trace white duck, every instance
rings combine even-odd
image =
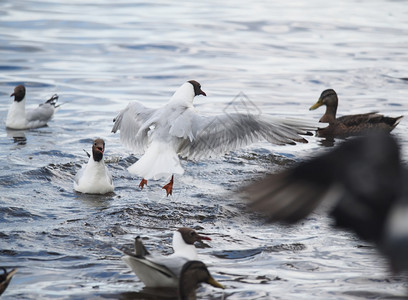
[[[174,94],[166,105],[157,109],[148,108],[138,102],[132,102],[118,114],[114,121],[112,132],[116,133],[120,129],[120,138],[122,143],[137,153],[144,153],[142,157],[134,164],[128,168],[129,172],[142,177],[139,187],[143,188],[148,179],[157,179],[171,176],[170,182],[162,188],[167,190],[167,195],[172,194],[173,180],[173,174],[183,174],[184,170],[180,163],[179,156],[194,159],[210,157],[216,155],[224,154],[229,151],[263,139],[275,144],[295,144],[295,142],[308,142],[298,134],[305,134],[309,131],[316,130],[317,127],[291,119],[274,118],[266,114],[256,115],[236,113],[208,116],[198,114],[193,105],[194,96],[207,95],[201,90],[201,86],[197,81],[191,80],[182,85]]]
[[[125,250],[119,249],[125,255],[122,259],[133,271],[144,284],[148,287],[177,287],[179,278],[183,265],[188,261],[193,260],[197,260],[197,253],[194,244],[196,241],[203,240],[212,240],[208,237],[199,235],[196,231],[190,228],[183,227],[178,229],[173,235],[173,245],[174,253],[168,256],[156,255],[151,255],[144,246],[139,236],[135,240],[135,254]]]
[[[8,112],[6,123],[6,127],[12,129],[19,129],[17,130],[35,128],[46,126],[48,121],[50,121],[54,114],[58,106],[56,104],[58,100],[58,96],[55,94],[48,100],[44,103],[39,105],[36,109],[26,110],[25,106],[26,102],[25,96],[27,91],[23,85],[19,85],[15,87],[14,92],[10,96],[14,96],[14,100]]]
[[[105,164],[103,159],[103,155],[105,148],[105,143],[103,139],[96,139],[93,144],[92,151],[87,164],[82,166],[83,167],[79,170],[74,179],[74,189],[79,192],[83,193],[92,194],[105,194],[111,192],[113,192],[114,188],[112,176]]]

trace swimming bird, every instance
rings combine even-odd
[[[317,130],[316,136],[333,138],[335,137],[342,138],[359,135],[366,133],[369,131],[378,130],[389,132],[393,130],[399,123],[403,116],[395,117],[389,117],[373,112],[363,114],[347,115],[336,118],[336,114],[338,105],[338,97],[336,92],[332,89],[327,89],[322,92],[318,100],[314,105],[310,107],[310,110],[314,110],[321,106],[326,105],[326,113],[321,117],[320,122],[325,123],[329,123],[329,126]]]
[[[25,106],[26,102],[26,90],[24,85],[19,85],[14,88],[14,92],[10,96],[10,97],[14,96],[14,100],[8,112],[6,123],[6,127],[12,129],[25,129],[36,128],[46,126],[53,116],[55,111],[58,106],[56,104],[58,100],[58,95],[54,95],[48,100],[44,103],[39,105],[36,109],[26,110]]]
[[[103,156],[105,149],[105,143],[103,139],[97,138],[99,139],[94,140],[90,157],[87,164],[82,166],[82,167],[77,173],[74,179],[74,189],[79,192],[83,193],[92,194],[105,194],[114,191],[114,186],[111,173],[106,166],[104,161]]]
[[[12,269],[9,273],[4,267],[0,267],[3,271],[3,274],[0,274],[0,294],[1,296],[8,286],[12,278],[17,271],[17,269]]]
[[[271,222],[294,223],[304,218],[323,202],[329,210],[336,226],[349,229],[357,234],[360,238],[376,243],[381,251],[387,256],[395,270],[408,270],[408,202],[408,168],[400,161],[400,150],[397,142],[390,134],[379,133],[351,139],[346,141],[331,151],[301,163],[278,174],[269,175],[260,181],[247,186],[244,191],[250,200],[249,207],[261,213]]]
[[[196,295],[195,291],[200,283],[207,283],[215,287],[219,288],[224,289],[225,287],[214,279],[209,272],[205,264],[201,261],[193,260],[194,261],[189,261],[184,264],[180,274],[178,290],[179,292],[179,300],[196,300]]]
[[[168,256],[156,255],[151,255],[144,246],[139,236],[135,240],[135,252],[133,253],[127,250],[117,249],[125,255],[122,259],[133,271],[142,282],[148,287],[178,287],[178,280],[182,268],[185,263],[190,260],[197,260],[197,253],[193,243],[200,240],[211,240],[208,237],[199,235],[192,228],[179,228],[173,235],[173,245],[174,253]]]
[[[174,174],[183,174],[184,170],[180,163],[179,156],[194,160],[224,154],[229,151],[263,139],[275,144],[283,145],[298,142],[308,142],[298,134],[307,134],[307,131],[316,130],[310,124],[306,125],[298,120],[275,118],[265,114],[253,115],[246,113],[229,113],[212,116],[207,116],[197,113],[193,105],[194,96],[206,95],[197,81],[190,80],[179,87],[166,105],[157,109],[148,108],[138,102],[132,102],[118,114],[114,121],[112,132],[116,133],[120,129],[120,138],[122,143],[137,153],[143,154],[137,162],[128,168],[129,172],[142,177],[139,187],[143,188],[148,179],[158,179],[171,176],[170,182],[162,188],[167,191],[167,196],[172,193]]]

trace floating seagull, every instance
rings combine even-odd
[[[144,153],[142,157],[134,164],[128,168],[129,172],[142,177],[139,187],[143,188],[148,179],[158,179],[171,176],[170,182],[162,188],[167,191],[167,196],[172,194],[174,174],[183,174],[184,170],[180,163],[179,156],[194,160],[224,154],[229,151],[263,139],[275,144],[283,145],[298,142],[307,143],[305,139],[299,136],[317,128],[298,120],[274,118],[265,114],[256,115],[236,113],[208,116],[198,114],[193,105],[194,96],[206,95],[197,81],[191,80],[182,85],[174,94],[166,105],[157,109],[148,108],[138,102],[131,102],[125,109],[120,112],[114,120],[113,134],[120,130],[120,138],[122,143],[137,153]]]
[[[19,85],[15,87],[14,92],[10,96],[10,97],[14,96],[14,100],[8,112],[6,123],[6,127],[12,129],[26,129],[42,127],[47,125],[47,122],[51,120],[57,107],[58,95],[54,95],[48,100],[44,103],[39,105],[36,109],[26,110],[25,105],[26,99],[25,101],[26,90],[23,85]]]
[[[3,271],[3,274],[0,274],[0,296],[5,291],[9,284],[12,278],[17,271],[17,269],[12,269],[9,273],[4,267],[0,267]]]
[[[336,114],[338,103],[338,98],[336,92],[332,89],[327,89],[321,93],[321,95],[316,103],[310,107],[311,111],[323,105],[326,105],[326,112],[319,121],[323,123],[329,123],[329,126],[317,130],[317,136],[324,137],[333,138],[335,137],[342,138],[364,134],[368,131],[377,130],[382,130],[388,132],[392,131],[399,123],[403,116],[395,117],[388,117],[374,112],[362,114],[348,115],[336,118]]]
[[[394,270],[408,270],[408,169],[401,163],[398,143],[387,133],[376,134],[350,139],[331,151],[277,174],[269,175],[261,181],[248,186],[244,189],[245,193],[250,199],[250,208],[265,215],[270,222],[277,222],[294,223],[305,217],[310,213],[322,202],[326,203],[337,226],[350,229],[363,239],[375,242],[390,260]]]
[[[92,148],[92,152],[89,159],[87,164],[82,166],[83,167],[79,170],[74,179],[74,189],[79,192],[83,193],[92,194],[105,194],[113,191],[114,187],[111,174],[105,164],[103,159],[103,155],[105,148],[105,143],[103,139],[96,139],[93,144]]]
[[[135,253],[121,249],[117,249],[125,255],[122,259],[134,272],[143,283],[148,287],[178,287],[178,280],[182,268],[185,263],[190,260],[197,260],[197,253],[193,243],[200,240],[211,240],[208,237],[199,235],[192,228],[179,228],[173,235],[173,245],[174,253],[167,256],[158,255],[154,256],[147,251],[139,236],[135,238]]]
[[[195,291],[200,283],[207,283],[215,287],[223,289],[226,288],[218,282],[212,277],[204,263],[196,260],[192,260],[184,264],[180,275],[178,291],[179,291],[179,300],[196,300],[196,295]]]

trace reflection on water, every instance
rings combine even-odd
[[[173,197],[167,198],[161,189],[161,182],[150,181],[142,192],[136,187],[140,179],[129,174],[127,168],[138,159],[121,145],[118,135],[111,134],[112,118],[133,99],[152,107],[163,105],[183,82],[194,78],[201,83],[208,97],[195,99],[196,110],[210,114],[228,112],[248,107],[257,113],[304,118],[318,122],[322,112],[308,110],[324,89],[334,88],[342,99],[337,115],[379,111],[392,117],[408,112],[407,66],[408,24],[406,20],[408,9],[404,2],[379,0],[372,2],[350,0],[334,3],[319,0],[275,3],[266,1],[244,2],[187,2],[182,5],[167,1],[148,3],[129,1],[25,1],[0,1],[0,118],[3,124],[0,128],[0,177],[1,265],[20,268],[4,295],[6,299],[43,299],[54,298],[75,299],[104,297],[120,299],[161,299],[156,290],[151,294],[121,260],[113,246],[131,244],[136,235],[141,235],[151,252],[170,254],[172,230],[180,226],[189,226],[212,235],[208,248],[199,248],[199,255],[216,279],[227,287],[223,294],[226,299],[267,299],[275,297],[283,299],[374,298],[398,298],[406,295],[406,277],[390,275],[385,262],[374,249],[347,232],[335,231],[324,214],[315,213],[304,222],[290,228],[278,225],[266,225],[254,214],[242,215],[245,204],[230,193],[250,180],[280,170],[293,163],[326,150],[325,146],[339,143],[307,136],[308,144],[281,147],[261,142],[222,157],[195,162],[182,160],[186,173],[175,178]],[[106,140],[106,157],[115,182],[115,193],[104,196],[82,195],[73,191],[73,177],[88,157],[83,151],[96,136]],[[27,86],[27,107],[36,106],[56,92],[63,104],[47,127],[23,131],[6,130],[4,125],[13,89],[19,83]],[[407,123],[404,119],[392,133],[400,139],[405,161],[408,153]],[[221,298],[223,292],[204,285],[198,292],[201,298]]]
[[[25,134],[26,130],[14,130],[6,128],[7,137],[12,138],[15,144],[16,143],[18,145],[25,145],[27,140]]]

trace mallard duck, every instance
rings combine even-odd
[[[336,118],[336,114],[338,105],[338,97],[336,93],[333,89],[328,89],[322,92],[318,100],[314,105],[310,107],[311,111],[323,105],[326,105],[326,112],[319,121],[323,123],[330,123],[327,127],[318,129],[315,135],[322,137],[333,137],[344,138],[350,136],[360,135],[368,131],[375,130],[381,130],[389,132],[397,126],[403,116],[395,117],[389,117],[373,112],[363,114],[347,115]]]
[[[196,300],[196,295],[195,291],[200,283],[206,283],[218,288],[224,289],[224,286],[222,285],[213,278],[209,272],[206,266],[203,262],[199,261],[192,260],[184,264],[180,275],[178,291],[179,291],[179,300]]]
[[[4,267],[0,267],[3,271],[3,274],[0,275],[0,295],[5,291],[10,282],[10,281],[14,275],[17,271],[17,269],[12,269],[9,273]]]
[[[393,270],[408,270],[408,187],[406,183],[408,179],[408,169],[401,161],[398,143],[391,135],[381,132],[347,140],[331,151],[301,163],[278,174],[269,175],[260,181],[245,187],[245,194],[250,200],[249,206],[264,215],[271,222],[295,223],[310,214],[321,202],[326,202],[336,226],[353,230],[360,238],[370,241],[375,242],[390,261]]]

